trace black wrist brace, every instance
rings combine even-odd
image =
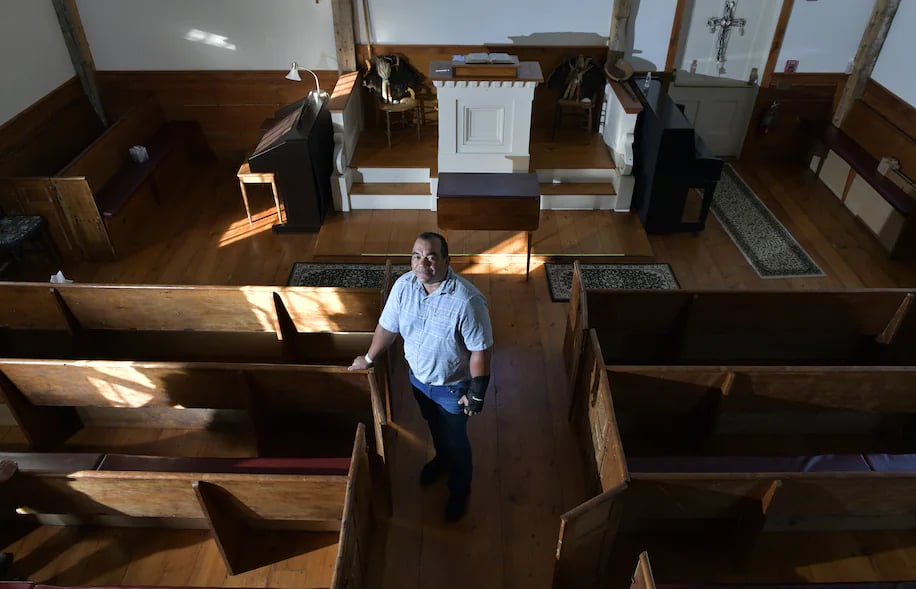
[[[471,382],[466,396],[468,401],[467,410],[473,413],[479,413],[483,407],[485,395],[489,384],[490,375],[480,376],[471,378]]]

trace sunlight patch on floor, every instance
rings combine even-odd
[[[258,234],[271,231],[272,226],[277,222],[277,218],[275,209],[270,210],[258,213],[252,215],[252,223],[248,222],[247,218],[242,218],[237,221],[232,222],[220,237],[218,245],[221,248]]]

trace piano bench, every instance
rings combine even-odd
[[[250,211],[249,202],[245,184],[270,184],[275,202],[279,223],[283,223],[280,206],[275,174],[268,172],[252,172],[247,157],[237,172],[241,192],[249,224],[252,224],[252,219]]]

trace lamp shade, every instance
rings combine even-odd
[[[291,65],[291,68],[286,76],[286,79],[299,82],[301,79],[297,62],[293,61]]]

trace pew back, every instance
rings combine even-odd
[[[578,366],[577,353],[584,346],[585,330],[596,328],[607,364],[743,364],[916,365],[916,323],[913,290],[899,289],[740,292],[588,289],[583,288],[580,268],[576,261],[564,349],[568,365],[568,374],[572,375]]]
[[[350,372],[345,366],[322,366],[225,363],[174,363],[98,361],[28,360],[0,359],[0,393],[32,447],[43,449],[58,447],[85,425],[147,427],[208,427],[215,421],[251,423],[262,446],[269,444],[279,418],[285,423],[300,416],[318,416],[332,424],[340,423],[349,429],[357,422],[373,423],[376,453],[385,458],[383,425],[387,423],[387,407],[374,369]]]
[[[0,503],[0,517],[37,519],[44,523],[82,523],[116,525],[209,528],[231,575],[252,567],[246,554],[256,547],[261,538],[257,530],[310,531],[320,532],[339,531],[338,556],[331,587],[366,587],[367,548],[373,530],[372,489],[364,426],[357,427],[347,474],[264,474],[212,472],[207,470],[160,472],[137,470],[104,470],[104,459],[99,469],[69,472],[21,471],[5,483]],[[194,464],[203,467],[207,459],[199,459]]]

